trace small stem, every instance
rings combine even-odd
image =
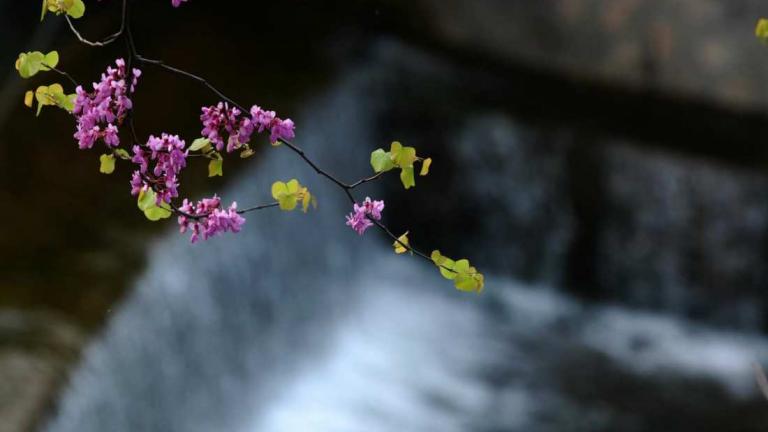
[[[241,210],[236,211],[238,214],[242,214],[250,212],[279,206],[279,202],[275,202],[273,203],[259,205]]]
[[[378,221],[370,218],[367,218],[370,220],[379,228],[382,230],[397,243],[402,246],[407,250],[428,261],[435,264],[431,257],[422,252],[399,240],[399,238],[392,233],[387,227]],[[452,273],[459,273],[455,270],[450,268],[443,265],[439,265],[437,266],[448,271]]]
[[[75,87],[79,86],[78,82],[70,75],[62,70],[59,69],[46,64],[44,65],[49,68],[55,72],[67,78]]]
[[[372,222],[379,228],[383,231],[396,242],[405,248],[409,251],[429,261],[429,262],[433,262],[431,258],[422,252],[400,241],[398,237],[391,232],[387,227],[377,220],[371,218],[367,218]]]
[[[284,144],[298,155],[319,174],[330,180],[344,190],[350,201],[354,204],[356,201],[350,190],[350,186],[342,182],[335,177],[318,166],[308,157],[302,149],[289,141],[280,138],[280,142]]]
[[[123,33],[125,24],[124,18],[119,31],[107,37],[101,41],[91,41],[83,37],[78,31],[75,27],[70,17],[65,14],[65,18],[68,23],[71,30],[81,43],[94,47],[103,47],[115,41]],[[124,10],[125,8],[125,0],[124,2]]]
[[[193,74],[172,66],[165,64],[163,61],[150,59],[144,57],[134,51],[136,60],[140,62],[157,66],[171,72],[176,73],[194,80],[206,86],[218,96],[225,101],[241,110],[241,112],[249,112],[244,107],[228,97],[202,77]]]
[[[208,217],[213,213],[210,213],[195,215],[185,212],[180,209],[172,204],[170,204],[172,212],[177,214],[188,218],[194,220],[199,220]],[[237,214],[243,214],[251,212],[279,206],[278,201],[273,203],[265,204],[255,206],[241,210],[236,211]]]
[[[373,181],[381,177],[384,173],[383,171],[378,173],[373,176],[359,180],[357,182],[347,185],[346,188],[351,189],[353,189],[365,183]]]

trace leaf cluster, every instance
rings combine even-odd
[[[441,275],[445,278],[454,281],[454,285],[458,290],[472,292],[481,292],[484,287],[484,276],[473,267],[467,259],[454,260],[443,255],[437,250],[432,252],[430,257],[435,265],[439,268]]]
[[[72,18],[77,19],[82,17],[85,11],[85,5],[82,0],[43,0],[42,4],[41,21],[43,20],[48,11],[57,15],[66,14]]]
[[[273,197],[279,204],[280,209],[286,211],[291,211],[295,209],[299,203],[301,203],[303,212],[306,213],[310,204],[315,208],[317,207],[317,199],[309,191],[306,187],[302,186],[295,178],[287,182],[277,181],[272,184],[271,191]]]
[[[423,159],[417,156],[415,147],[404,147],[400,142],[395,141],[391,144],[390,151],[386,151],[380,148],[371,153],[370,163],[375,173],[387,172],[395,168],[401,169],[400,177],[405,189],[415,186],[414,167],[414,163],[418,161],[422,163],[420,174],[422,176],[427,176],[432,161],[431,158]]]

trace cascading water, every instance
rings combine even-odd
[[[630,311],[617,306],[589,307],[551,290],[489,275],[482,297],[455,292],[428,263],[393,255],[388,244],[371,231],[361,240],[343,224],[349,206],[340,192],[309,170],[287,149],[270,149],[266,158],[237,181],[223,196],[246,203],[263,201],[272,180],[297,177],[320,198],[320,209],[308,215],[265,211],[250,215],[243,233],[193,245],[174,232],[151,249],[147,270],[99,339],[88,350],[45,430],[54,432],[151,431],[490,431],[703,430],[759,430],[768,420],[768,411],[754,401],[749,362],[768,356],[765,339],[697,327],[676,318]],[[362,178],[368,171],[365,162],[372,148],[385,142],[373,132],[381,107],[389,103],[387,83],[393,67],[405,75],[433,65],[425,57],[392,43],[381,43],[366,64],[352,68],[335,86],[308,106],[298,120],[301,143],[324,166],[335,167],[344,179]],[[567,234],[560,233],[545,240],[556,246]],[[506,134],[500,139],[521,140],[521,134]],[[378,197],[375,184],[364,191]],[[540,190],[542,201],[556,196]],[[502,245],[494,245],[500,255],[508,252]]]

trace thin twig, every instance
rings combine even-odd
[[[398,236],[394,235],[387,227],[377,220],[369,218],[374,224],[384,232],[397,243],[411,252],[422,258],[423,258],[431,262],[433,262],[431,258],[424,253],[399,240]]]
[[[135,58],[138,62],[154,65],[162,68],[171,72],[176,73],[194,80],[206,86],[218,96],[225,101],[241,110],[243,112],[249,112],[244,107],[228,97],[211,84],[208,81],[201,77],[169,65],[160,60],[155,60],[146,58],[134,51]]]
[[[71,30],[81,43],[94,47],[103,47],[110,44],[116,40],[123,33],[125,24],[124,21],[121,23],[121,27],[119,31],[111,35],[100,41],[91,41],[82,36],[79,32],[75,27],[70,17],[65,14],[65,18],[68,23]],[[125,7],[125,1],[124,3],[124,9]]]
[[[275,202],[273,203],[259,205],[241,210],[236,211],[239,214],[244,214],[250,212],[279,206],[279,202]]]
[[[179,215],[193,220],[197,220],[206,218],[213,213],[210,213],[195,215],[186,212],[180,209],[172,204],[170,204],[171,211]],[[272,203],[259,205],[244,209],[235,211],[238,214],[243,214],[256,211],[279,206],[279,202],[274,202]]]
[[[358,181],[351,184],[346,185],[346,188],[351,189],[353,189],[363,184],[368,182],[373,181],[381,177],[384,173],[384,171],[381,171],[373,176],[359,180]]]
[[[280,142],[284,144],[298,155],[319,174],[327,178],[344,190],[347,196],[353,204],[357,201],[352,194],[348,185],[342,182],[332,175],[315,164],[306,154],[303,150],[289,141],[280,138]]]
[[[69,74],[66,72],[55,67],[45,64],[45,66],[49,68],[55,72],[67,78],[75,87],[79,86],[78,82]]]

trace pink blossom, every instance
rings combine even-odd
[[[291,119],[282,120],[272,111],[265,110],[255,104],[250,110],[250,118],[242,114],[240,110],[235,107],[231,107],[225,102],[220,102],[216,105],[201,108],[202,113],[200,117],[203,127],[201,134],[211,142],[219,152],[223,149],[226,142],[226,152],[232,152],[249,142],[254,131],[259,133],[270,131],[270,142],[274,144],[281,140],[290,140],[294,138],[295,125]]]
[[[361,236],[365,231],[367,229],[373,225],[373,224],[366,216],[364,212],[353,212],[346,216],[346,225],[349,226]]]
[[[290,119],[282,120],[279,118],[275,118],[271,126],[270,142],[273,144],[281,140],[291,140],[295,137],[294,130],[294,122]]]
[[[133,148],[132,162],[139,165],[139,170],[135,172],[131,182],[133,195],[138,194],[142,187],[152,187],[156,194],[158,204],[162,202],[170,203],[173,198],[178,196],[178,176],[180,172],[186,165],[187,151],[184,150],[186,143],[176,135],[163,133],[160,137],[150,136],[146,145],[146,149],[136,144]],[[154,167],[149,173],[149,164],[154,161]]]
[[[267,111],[256,105],[253,105],[250,111],[252,117],[252,121],[257,128],[259,133],[270,129],[274,119],[277,117],[275,111]]]
[[[77,123],[76,132],[74,136],[78,141],[79,149],[91,149],[97,140],[102,139],[107,147],[119,147],[118,127],[124,120],[132,106],[132,102],[128,95],[134,91],[138,78],[141,74],[141,70],[133,69],[130,93],[126,88],[126,65],[123,59],[115,60],[116,68],[108,66],[99,83],[93,83],[93,92],[86,92],[81,85],[77,87],[73,110]]]
[[[231,152],[238,148],[249,141],[253,128],[249,119],[240,117],[241,111],[235,107],[229,107],[228,103],[220,102],[216,106],[202,107],[200,119],[203,125],[201,133],[203,137],[208,138],[217,150],[220,151],[224,148],[225,134],[227,135],[227,151]]]
[[[184,2],[189,1],[187,0],[171,0],[173,7],[179,7],[183,1]]]
[[[132,175],[131,182],[130,181],[131,187],[131,195],[136,196],[140,194],[142,190],[145,190],[149,187],[145,183],[140,172],[141,171],[134,171]]]
[[[354,204],[353,207],[353,212],[346,216],[346,225],[349,226],[361,236],[369,227],[373,226],[371,219],[376,220],[381,220],[381,213],[384,208],[384,200],[373,201],[367,196],[362,205]]]
[[[381,220],[381,213],[384,208],[384,200],[373,201],[367,196],[363,203],[363,208],[365,213],[371,215],[372,218],[376,220]],[[357,204],[354,205],[357,206]]]
[[[283,120],[276,116],[276,112],[263,109],[255,104],[250,110],[252,122],[259,133],[269,129],[270,133],[270,141],[273,145],[280,140],[292,140],[295,136],[294,130],[295,126],[291,119]]]
[[[119,145],[118,128],[110,123],[105,130],[103,138],[106,145],[110,147],[116,147]]]
[[[221,200],[215,195],[211,198],[205,198],[194,204],[185,198],[182,205],[179,209],[183,214],[179,216],[178,221],[181,233],[185,233],[188,229],[191,231],[191,242],[194,243],[201,237],[206,240],[220,233],[227,232],[238,233],[245,222],[245,219],[237,213],[237,203],[233,202],[228,208],[221,208]]]

